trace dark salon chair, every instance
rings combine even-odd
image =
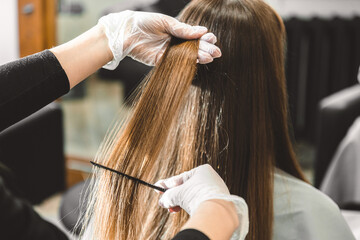
[[[62,199],[60,209],[60,218],[63,225],[70,231],[75,234],[79,234],[80,228],[81,230],[81,225],[78,225],[76,229],[75,227],[80,216],[81,216],[85,213],[86,209],[85,210],[86,205],[85,203],[87,198],[86,194],[86,190],[91,180],[89,179],[75,185],[65,192]]]
[[[360,85],[358,84],[351,87],[347,88],[325,98],[320,102],[317,129],[317,150],[315,162],[315,186],[319,188],[337,148],[340,143],[345,136],[349,128],[357,117],[360,116]]]
[[[63,147],[63,129],[62,110],[59,104],[55,103],[51,103],[35,113],[19,122],[11,126],[0,133],[0,162],[10,170],[5,173],[4,179],[7,185],[16,196],[27,199],[33,204],[39,203],[50,196],[65,189],[65,165]]]

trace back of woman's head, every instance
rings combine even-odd
[[[127,124],[113,130],[101,148],[96,160],[107,166],[151,182],[177,174],[207,162],[214,167],[227,184],[231,193],[244,197],[249,206],[250,228],[248,239],[271,239],[273,215],[273,167],[278,167],[299,178],[303,178],[295,159],[288,134],[287,103],[284,70],[284,55],[285,31],[281,18],[266,4],[260,0],[193,0],[180,15],[180,20],[193,25],[205,26],[218,37],[218,44],[222,52],[222,57],[207,65],[196,65],[196,60],[199,41],[195,40],[183,42],[177,39],[173,39],[160,62],[149,75],[139,89],[138,100],[134,107],[134,111]],[[87,219],[92,218],[96,239],[168,239],[178,231],[187,219],[187,214],[183,212],[171,215],[157,206],[158,196],[151,190],[141,187],[110,172],[96,169],[96,179],[92,187]]]

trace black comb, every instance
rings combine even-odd
[[[129,179],[144,185],[162,192],[165,192],[167,189],[162,188],[149,183],[137,178],[131,176],[116,170],[110,168],[94,162],[92,161],[90,161],[90,163],[97,167],[107,170],[108,170],[117,174],[125,177]]]

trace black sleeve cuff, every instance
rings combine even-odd
[[[195,229],[186,229],[184,230],[179,232],[172,240],[210,240],[205,234]]]

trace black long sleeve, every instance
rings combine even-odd
[[[32,55],[4,65],[0,66],[0,131],[1,131],[43,107],[69,91],[69,82],[65,72],[56,58],[51,51],[45,49],[45,51]]]
[[[181,231],[171,240],[210,240],[205,234],[195,229],[186,229]]]
[[[0,131],[1,131],[31,114],[69,91],[69,82],[65,72],[56,58],[48,49],[40,53],[0,66]],[[51,239],[58,240],[69,239],[59,229],[50,223],[44,220],[35,212],[30,204],[23,200],[16,197],[9,192],[1,176],[0,177],[0,239],[9,240],[15,239],[17,240],[28,239],[47,240]]]

